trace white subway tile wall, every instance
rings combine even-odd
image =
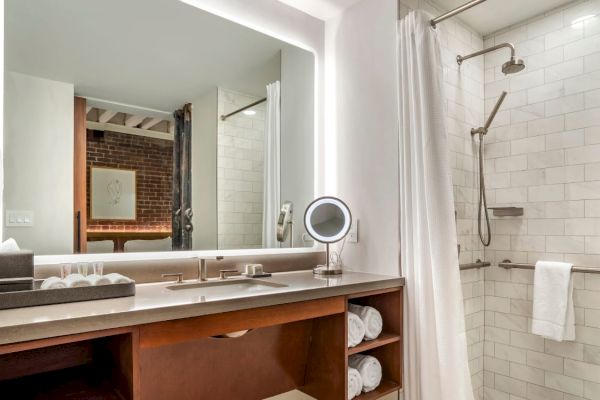
[[[525,58],[526,70],[520,74],[504,76],[499,68],[509,55],[501,51],[485,56],[485,112],[490,111],[501,90],[510,91],[501,110],[510,116],[506,119],[496,119],[486,139],[486,178],[488,182],[488,197],[493,205],[521,206],[526,209],[523,217],[496,218],[492,220],[493,237],[491,246],[485,250],[485,258],[495,264],[505,259],[520,262],[535,263],[538,259],[565,260],[581,265],[600,266],[600,144],[600,5],[600,0],[578,2],[485,38],[485,45],[489,46],[509,40],[514,42],[518,57]],[[526,399],[565,400],[600,399],[600,275],[574,274],[577,337],[575,342],[559,343],[530,334],[534,272],[519,270],[507,271],[496,266],[485,271],[484,282],[485,337],[484,346],[484,398],[508,400]],[[573,20],[589,15],[596,15],[574,25]]]
[[[456,211],[458,240],[461,247],[460,263],[469,263],[483,258],[483,248],[477,236],[477,180],[476,143],[471,139],[470,128],[483,125],[484,114],[484,69],[483,58],[475,58],[466,62],[459,68],[455,58],[457,54],[467,54],[483,49],[483,41],[481,36],[460,23],[459,19],[450,19],[438,25],[444,67],[445,103],[448,112],[446,122],[448,133],[448,141]],[[471,270],[461,273],[463,292],[469,360],[475,398],[483,400],[484,302],[483,271]],[[437,16],[444,11],[423,0],[401,0],[399,8],[401,17],[407,14],[410,10],[421,9]],[[509,174],[498,174],[489,180],[494,187],[503,187],[509,184]],[[509,146],[505,148],[497,148],[495,153],[509,155]],[[518,159],[508,164],[507,169],[519,163]],[[526,164],[526,158],[520,162]]]
[[[252,108],[257,113],[251,116],[240,113],[230,117],[225,121],[218,120],[217,149],[218,243],[218,249],[255,248],[262,248],[262,221],[264,137],[265,121],[265,105],[263,103]],[[226,89],[218,88],[218,114],[223,115],[239,109],[259,99],[260,98]]]

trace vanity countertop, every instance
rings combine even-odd
[[[347,272],[334,278],[327,279],[314,276],[312,271],[298,271],[294,272],[274,273],[272,277],[260,279],[286,285],[263,292],[245,291],[225,297],[199,296],[199,292],[194,290],[172,290],[168,288],[173,282],[165,282],[141,284],[136,286],[136,296],[129,297],[5,310],[0,311],[0,345],[59,336],[142,324],[239,310],[336,296],[374,290],[385,289],[404,285],[404,279],[399,277],[353,272]]]

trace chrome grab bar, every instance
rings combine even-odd
[[[477,261],[473,263],[469,263],[461,264],[460,263],[459,268],[461,271],[465,270],[476,269],[484,267],[488,267],[492,264],[489,262],[477,260]]]
[[[509,260],[504,260],[497,266],[507,269],[514,269],[535,270],[535,264],[517,263],[513,263]],[[572,268],[572,272],[587,273],[600,273],[600,268],[595,267],[573,266]]]

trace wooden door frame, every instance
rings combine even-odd
[[[73,224],[73,237],[74,241],[73,250],[74,253],[87,253],[87,134],[86,119],[87,111],[85,98],[74,96],[74,150],[73,169],[74,173],[73,182],[74,203]]]

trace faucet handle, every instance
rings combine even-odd
[[[183,283],[183,273],[168,273],[164,274],[162,274],[160,275],[164,278],[169,277],[176,277],[176,283],[180,284]]]
[[[219,271],[219,279],[223,280],[227,278],[227,274],[230,273],[234,273],[239,274],[238,270],[236,269],[224,269]]]

